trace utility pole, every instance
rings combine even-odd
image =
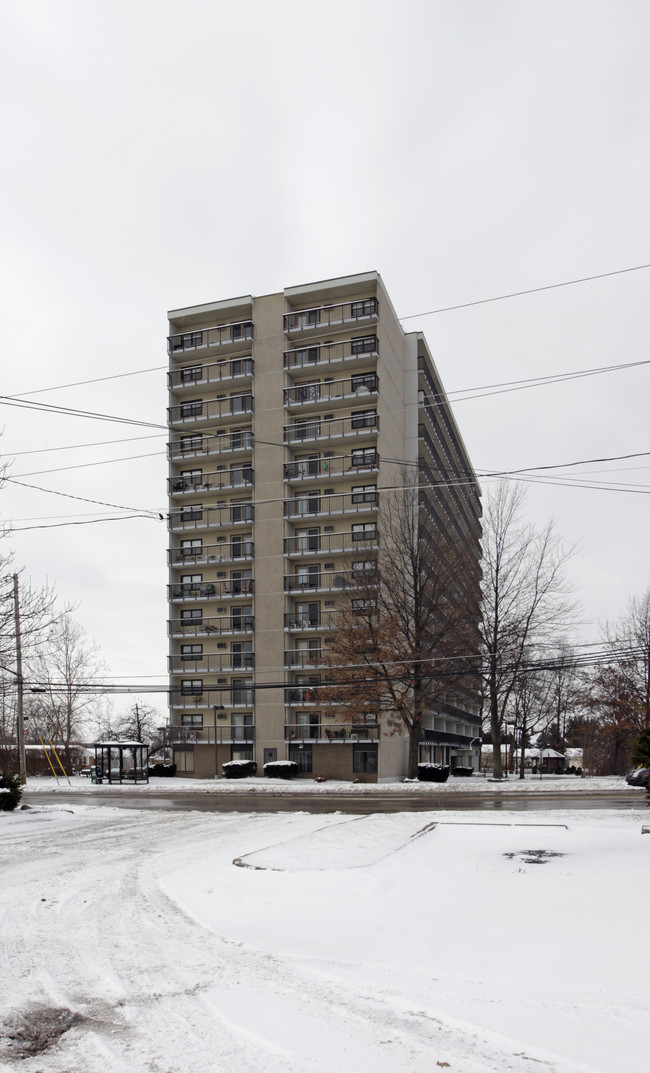
[[[22,785],[26,785],[26,766],[23,699],[24,695],[24,682],[22,672],[22,658],[18,574],[13,574],[13,586],[15,621],[16,649],[17,691],[17,743],[19,774],[19,779]]]

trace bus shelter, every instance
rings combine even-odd
[[[148,758],[149,746],[140,742],[116,742],[95,743],[95,781],[99,783],[106,782],[110,784],[119,783],[148,783],[149,779],[148,770]]]

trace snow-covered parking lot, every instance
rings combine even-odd
[[[474,1073],[538,1070],[542,1073],[614,1073],[645,1068],[650,1031],[648,909],[650,834],[643,835],[644,812],[571,811],[406,813],[364,816],[130,811],[73,804],[0,814],[1,922],[0,1069],[28,1073],[361,1073],[429,1073],[438,1068]]]

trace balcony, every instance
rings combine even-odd
[[[242,394],[221,399],[189,401],[167,408],[168,421],[169,425],[194,425],[221,420],[237,420],[253,411],[253,398],[251,394]]]
[[[173,477],[168,479],[168,495],[181,495],[188,492],[229,490],[244,487],[251,487],[254,483],[253,471],[251,466],[239,467],[234,471],[217,471],[201,474],[190,474]]]
[[[293,557],[361,553],[378,549],[378,534],[376,526],[372,523],[357,531],[355,530],[337,533],[328,533],[302,534],[286,538],[284,542],[284,554]]]
[[[168,669],[170,674],[223,673],[234,673],[254,669],[254,653],[208,653],[195,655],[183,654],[168,657]]]
[[[169,565],[185,567],[190,565],[253,560],[254,550],[253,540],[242,540],[225,543],[204,545],[200,542],[191,542],[199,546],[189,546],[170,549],[168,556]]]
[[[243,578],[188,584],[173,584],[167,586],[169,600],[194,600],[219,599],[250,596],[253,592],[253,578]]]
[[[211,617],[177,618],[168,621],[168,635],[173,638],[222,636],[235,636],[252,633],[254,629],[254,617],[249,614],[241,617]]]
[[[168,336],[168,353],[177,356],[198,350],[241,345],[246,341],[253,339],[253,321],[247,320],[218,325],[197,331],[191,331]]]
[[[376,572],[370,570],[358,571],[352,571],[335,573],[330,571],[326,572],[313,572],[305,574],[298,573],[284,577],[284,592],[304,592],[308,591],[333,592],[340,592],[361,587],[367,587],[375,582],[377,577]]]
[[[284,366],[288,373],[302,373],[306,371],[317,370],[350,362],[357,362],[363,359],[376,359],[378,355],[378,341],[376,335],[369,335],[363,337],[341,341],[335,343],[331,342],[300,347],[284,352]]]
[[[340,611],[314,609],[310,611],[301,611],[297,609],[284,615],[284,628],[290,632],[304,632],[312,630],[320,630],[334,628],[338,626],[340,618]]]
[[[253,518],[253,506],[250,501],[240,505],[232,505],[228,507],[216,508],[189,507],[177,512],[173,512],[168,516],[169,528],[172,532],[224,526],[233,526],[243,524],[250,524]]]
[[[194,389],[199,386],[227,382],[244,378],[250,378],[253,374],[253,357],[247,357],[203,365],[189,365],[167,372],[168,386],[170,390]]]
[[[379,378],[374,372],[355,375],[346,379],[304,384],[285,389],[284,394],[284,404],[290,409],[312,405],[321,405],[336,406],[377,395],[379,391]]]
[[[363,741],[379,741],[379,728],[377,724],[330,723],[328,719],[327,723],[322,723],[318,721],[302,724],[291,723],[285,725],[285,741],[290,742],[319,743],[357,743]]]
[[[312,649],[293,649],[285,650],[284,655],[284,665],[285,669],[301,668],[318,666],[322,657],[322,649],[320,647]]]
[[[187,709],[191,708],[212,709],[217,705],[225,705],[229,708],[235,707],[251,709],[254,705],[252,688],[248,689],[227,688],[206,683],[201,691],[192,691],[175,688],[169,689],[169,708],[174,709]]]
[[[243,429],[239,431],[221,435],[217,434],[198,433],[182,436],[166,445],[169,461],[182,461],[202,457],[211,457],[230,456],[251,450],[253,446],[253,437],[251,429]]]
[[[374,409],[357,413],[344,418],[306,418],[284,427],[283,432],[283,439],[285,444],[295,444],[299,445],[310,442],[329,441],[375,435],[379,428],[379,417]]]
[[[358,323],[376,320],[378,316],[378,302],[376,298],[367,298],[349,302],[316,307],[308,309],[295,311],[284,315],[283,321],[285,333],[322,331],[330,326],[348,323]]]
[[[192,727],[186,726],[170,726],[168,730],[168,739],[171,745],[180,748],[184,746],[197,744],[214,745],[216,736],[216,744],[231,744],[242,743],[253,744],[255,740],[255,727],[251,725],[230,724],[216,725],[212,725]]]
[[[308,494],[289,500],[285,500],[285,517],[295,520],[307,520],[323,516],[367,513],[376,511],[378,507],[378,494],[376,489],[368,489],[363,491],[330,495]]]
[[[298,481],[320,478],[332,479],[344,476],[354,476],[360,473],[377,472],[379,465],[379,456],[377,451],[373,448],[354,451],[348,455],[302,459],[284,464],[284,479],[291,483]]]

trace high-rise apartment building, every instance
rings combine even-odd
[[[169,552],[170,724],[178,773],[206,778],[221,773],[223,762],[255,758],[259,767],[275,758],[297,760],[302,775],[371,780],[401,778],[406,772],[407,740],[371,717],[354,726],[320,698],[321,655],[336,624],[343,593],[348,600],[356,571],[370,570],[378,554],[382,490],[393,485],[399,460],[416,465],[433,521],[433,539],[460,541],[478,565],[481,493],[423,334],[403,332],[378,273],[372,272],[295,287],[257,298],[246,296],[169,312]],[[474,685],[451,693],[429,713],[420,746],[422,760],[477,766],[480,725]],[[468,573],[469,588],[478,586],[478,568]]]

